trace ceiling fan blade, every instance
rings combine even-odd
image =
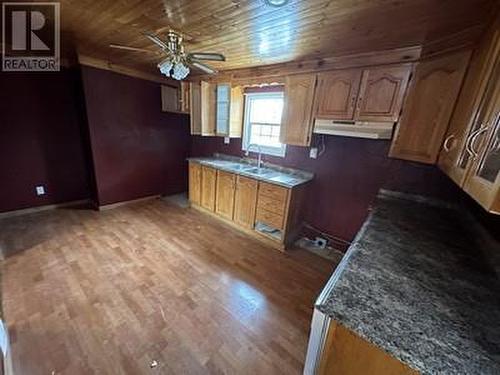
[[[125,50],[130,51],[143,52],[157,54],[159,53],[157,51],[153,51],[143,48],[134,47],[116,44],[110,44],[109,47],[112,48]]]
[[[217,53],[210,53],[194,52],[188,54],[189,58],[201,60],[223,61],[225,61],[225,56],[221,54]]]
[[[204,72],[208,74],[214,74],[218,71],[205,64],[198,61],[192,60],[191,60],[190,64],[194,67],[195,67]]]
[[[163,49],[167,51],[169,51],[168,45],[164,42],[157,36],[152,34],[147,33],[143,34],[154,43],[161,47]]]

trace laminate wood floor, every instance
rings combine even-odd
[[[296,250],[283,254],[232,228],[192,209],[176,207],[159,199],[100,212],[89,210],[65,209],[0,220],[0,245],[7,258],[1,263],[3,316],[9,327],[15,374],[208,374],[293,374],[302,372],[310,326],[313,302],[333,271],[334,264],[307,252]],[[157,367],[150,368],[151,361],[157,361]]]

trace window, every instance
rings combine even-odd
[[[286,146],[279,140],[284,99],[282,91],[272,93],[252,93],[246,95],[245,106],[244,136],[243,139],[243,150],[247,150],[250,145],[257,145],[261,147],[262,153],[284,157]],[[258,151],[257,146],[252,146],[251,151]]]

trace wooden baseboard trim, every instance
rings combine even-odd
[[[153,195],[125,201],[118,202],[106,205],[98,206],[98,210],[101,211],[105,211],[107,210],[116,208],[121,206],[140,202],[153,199],[159,198],[160,196],[158,193],[157,195]]]
[[[85,199],[83,200],[79,200],[60,203],[35,207],[33,207],[22,209],[9,211],[0,213],[0,219],[18,216],[34,213],[40,212],[44,211],[70,207],[85,204],[90,204],[90,199]]]

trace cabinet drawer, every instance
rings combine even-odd
[[[267,183],[263,182],[260,182],[259,191],[259,198],[260,196],[264,196],[283,202],[285,202],[287,198],[288,190],[287,188],[282,187]]]
[[[276,199],[271,198],[271,197],[263,195],[260,195],[258,199],[258,207],[259,207],[265,210],[279,215],[283,215],[285,211],[286,202],[282,200]]]
[[[283,216],[266,210],[260,207],[257,208],[256,221],[257,221],[261,222],[274,228],[282,230],[283,228]]]

